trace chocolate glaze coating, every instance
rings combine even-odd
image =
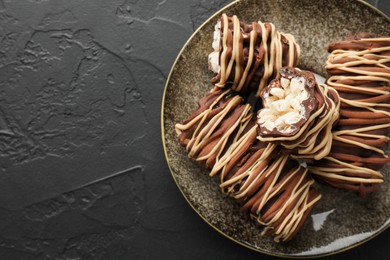
[[[390,158],[385,152],[389,143],[390,119],[390,108],[389,104],[390,98],[390,63],[385,60],[390,58],[390,38],[369,38],[369,34],[364,33],[353,36],[349,36],[346,40],[329,44],[328,50],[332,52],[327,61],[327,71],[331,75],[327,82],[338,91],[341,98],[340,119],[333,129],[333,144],[330,155],[311,168],[313,173],[322,181],[336,187],[354,191],[363,196],[377,190],[383,178],[379,171],[386,163],[390,162]]]
[[[212,168],[219,153],[226,148],[226,143],[221,142],[221,138],[229,138],[240,124],[235,123],[247,115],[249,110],[248,105],[244,105],[242,97],[234,96],[228,91],[217,90],[214,92],[210,92],[198,101],[198,109],[193,112],[182,124],[176,126],[179,142],[186,147],[190,157],[195,158],[200,162],[205,160],[205,165],[207,169]],[[231,133],[227,132],[233,129]]]
[[[245,212],[264,228],[262,235],[269,234],[274,236],[275,241],[287,241],[293,238],[301,228],[315,205],[319,200],[321,196],[313,190],[312,186],[314,182],[305,169],[274,144],[262,142],[257,139],[257,125],[252,114],[241,98],[232,94],[229,90],[214,89],[198,101],[198,108],[181,124],[175,125],[179,142],[186,148],[190,156],[210,170],[210,176],[219,175],[221,182],[221,188],[222,192],[234,198],[243,205],[241,210]],[[220,145],[222,140],[226,141],[224,145]],[[293,227],[287,226],[289,222]]]
[[[361,33],[353,34],[349,33],[344,40],[331,43],[328,45],[327,49],[330,53],[336,50],[351,50],[358,51],[371,49],[376,48],[387,47],[389,46],[389,42],[387,38],[374,38],[367,32],[359,32]],[[386,54],[389,50],[385,50]]]
[[[224,87],[228,85],[232,90],[240,93],[241,95],[246,96],[253,92],[258,93],[255,95],[259,96],[260,91],[268,82],[272,77],[276,76],[279,70],[283,66],[296,66],[298,62],[300,51],[299,47],[296,43],[294,37],[288,34],[284,34],[276,30],[274,24],[258,22],[247,23],[240,21],[236,16],[228,17],[224,13],[220,19],[221,27],[220,31],[219,54],[219,63],[221,70],[212,78],[211,82],[219,87]]]

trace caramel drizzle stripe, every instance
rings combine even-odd
[[[345,103],[351,106],[362,108],[369,110],[375,113],[381,113],[390,116],[390,112],[384,110],[380,110],[372,108],[373,107],[379,107],[390,108],[390,104],[380,103],[372,103],[356,101],[352,100],[348,100],[343,98],[339,98],[342,103]]]
[[[360,133],[356,132],[351,133],[347,131],[345,135],[353,136],[364,137],[375,139],[384,139],[389,140],[390,138],[389,136],[383,135],[367,134]],[[338,131],[337,134],[338,135],[343,135],[339,133],[342,131]]]
[[[344,79],[350,79],[356,81],[373,81],[386,82],[390,83],[390,79],[383,77],[376,76],[360,75],[352,75],[348,76],[344,75],[339,75],[335,74],[337,75],[333,75],[326,81],[329,82],[333,82],[333,79],[339,80]],[[349,87],[351,87],[351,89],[357,88],[361,88],[342,84],[342,86]],[[363,87],[361,87],[368,90],[371,88]]]
[[[228,47],[227,48],[228,29],[228,18],[226,14],[223,14],[222,17],[223,22],[222,23],[221,27],[223,28],[223,32],[222,43],[223,49],[220,58],[221,59],[220,64],[220,74],[221,72],[220,82],[216,84],[216,86],[221,87],[223,87],[226,81],[226,63]]]
[[[311,207],[320,199],[321,199],[321,195],[319,195],[309,203],[308,202],[309,194],[311,185],[314,183],[314,179],[302,185],[304,186],[293,195],[293,199],[301,194],[300,198],[294,209],[284,220],[277,231],[274,233],[278,235],[274,238],[276,242],[277,241],[284,240],[288,239],[290,235],[294,232],[301,220],[305,212]],[[299,208],[303,203],[303,207],[300,211]]]
[[[352,183],[383,183],[383,175],[379,172],[371,169],[350,164],[336,159],[331,157],[325,157],[324,159],[328,160],[341,166],[344,168],[336,167],[308,167],[311,173],[322,177],[326,179],[331,179],[345,181]],[[371,178],[359,177],[351,177],[340,174],[345,171],[350,171],[352,170],[358,174],[360,173],[371,176]]]
[[[238,85],[237,90],[240,91],[243,87],[250,69],[252,65],[254,57],[254,47],[257,34],[255,30],[252,30],[250,33],[250,44],[248,61],[245,69],[241,79]]]
[[[338,49],[331,52],[328,59],[327,64],[330,63],[329,59],[331,60],[341,58],[359,56],[371,55],[384,56],[382,55],[377,55],[376,53],[386,52],[390,50],[390,47],[386,46],[387,47],[379,47],[363,50],[359,51],[351,50],[342,50]]]
[[[261,27],[262,35],[262,40],[261,44],[263,45],[264,49],[264,64],[263,62],[264,69],[264,73],[262,79],[261,78],[258,88],[258,92],[257,90],[256,96],[260,96],[260,93],[267,81],[266,78],[267,76],[265,75],[269,74],[269,68],[270,64],[269,63],[268,44],[268,40],[267,31],[265,26],[264,23],[263,23],[259,21],[260,22],[258,22]],[[274,28],[273,24],[270,24],[271,28],[271,33],[270,37],[273,37],[273,34]]]
[[[351,132],[351,130],[349,130],[333,131],[334,135],[355,134],[363,132],[373,131],[374,130],[378,130],[384,128],[390,127],[390,123],[386,123],[388,124],[375,125],[366,127],[362,127],[354,130],[354,132]],[[382,136],[380,135],[374,135],[368,134],[366,135],[375,136]],[[361,135],[363,135],[362,133]]]
[[[367,42],[383,42],[390,41],[390,37],[379,37],[375,38],[363,38],[358,41]]]
[[[368,80],[373,81],[386,82],[390,83],[390,80],[382,77],[362,76],[347,76],[333,75],[328,79],[327,84],[335,88],[336,89],[338,89],[338,87],[352,90],[358,92],[364,91],[365,92],[369,92],[373,94],[381,94],[385,95],[389,94],[389,91],[373,89],[374,88],[364,87],[360,87],[348,85],[336,82],[339,80],[352,79],[350,80],[359,81]]]
[[[363,143],[355,141],[345,138],[340,137],[340,135],[338,132],[334,132],[333,135],[333,140],[335,140],[350,144],[370,150],[374,151],[380,154],[385,156],[385,152],[381,149],[374,146],[367,145]],[[354,130],[350,130],[350,133],[346,134],[347,135],[355,135],[355,131]],[[386,125],[380,125],[382,126],[381,128],[385,128],[390,127],[388,123],[386,127]],[[381,129],[380,128],[376,128],[379,129]]]
[[[267,169],[265,166],[252,181],[248,186],[246,183],[255,172],[262,163],[272,154],[277,145],[269,144],[268,145],[263,153],[247,170],[243,172],[239,175],[234,177],[229,180],[225,181],[221,181],[220,187],[223,188],[231,187],[233,188],[237,185],[243,183],[239,190],[235,192],[231,192],[230,196],[238,200],[243,199],[241,198],[246,198],[248,193],[255,184],[259,178],[261,178]],[[247,176],[248,178],[243,182],[243,181]],[[233,190],[232,188],[228,190]]]
[[[355,50],[345,50],[337,49],[332,51],[329,56],[327,63],[331,63],[330,60],[336,60],[340,58],[346,58],[360,56],[360,57],[369,55],[384,56],[386,55],[380,55],[376,53],[388,52],[390,49],[389,45],[384,47],[377,47],[364,50],[357,51]]]
[[[219,155],[218,153],[219,156],[223,149],[220,149],[220,147],[225,147],[226,143],[227,143],[230,136],[232,132],[234,132],[237,126],[241,123],[243,118],[250,110],[250,105],[246,105],[245,109],[244,110],[236,122],[230,127],[228,131],[225,132],[218,142],[209,153],[209,154],[203,156],[196,159],[197,161],[201,161],[206,160],[214,154],[219,150]]]
[[[265,56],[269,56],[267,60],[265,61],[264,66],[264,73],[258,89],[257,96],[260,96],[260,93],[265,86],[268,82],[269,78],[272,76],[273,72],[276,55],[275,51],[276,51],[275,45],[277,44],[277,41],[274,39],[277,38],[277,33],[275,29],[275,27],[271,22],[270,24],[271,28],[271,32],[270,39],[271,37],[270,49],[268,53],[265,53]],[[265,46],[269,43],[265,42]]]
[[[238,38],[239,36],[239,35],[235,29],[236,28],[236,24],[237,20],[238,20],[236,16],[233,16],[233,37],[232,52],[231,57],[229,63],[227,67],[226,73],[226,77],[224,83],[225,83],[230,74],[233,67],[234,61],[235,63],[236,55],[236,49],[239,47],[237,46],[239,45],[235,44],[237,36]],[[227,26],[228,28],[228,23]],[[234,88],[233,89],[234,91]]]
[[[367,76],[380,76],[389,77],[390,75],[390,69],[389,72],[378,72],[362,70],[358,69],[348,68],[349,67],[341,68],[340,67],[337,69],[342,70],[348,73],[362,74],[362,72],[366,73]]]
[[[283,50],[281,40],[281,36],[280,32],[276,31],[275,34],[276,37],[274,47],[275,45],[275,59],[274,70],[274,74],[276,75],[278,74],[280,69],[283,65],[282,66]]]
[[[268,177],[271,172],[273,175],[273,179],[271,184],[269,188],[268,188],[263,196],[263,198],[260,203],[256,211],[256,214],[260,216],[261,209],[262,209],[269,200],[270,198],[271,200],[270,194],[272,190],[272,189],[276,184],[283,169],[283,167],[287,161],[288,159],[288,155],[285,155],[277,159],[276,163],[272,165],[270,170],[268,172]],[[275,174],[274,172],[275,168],[277,168],[277,172]]]
[[[361,183],[368,184],[383,183],[383,179],[372,179],[355,177],[343,176],[345,175],[330,173],[328,172],[328,168],[324,168],[322,172],[321,169],[311,169],[312,173],[316,175],[320,176],[326,179],[330,179],[342,181],[346,181],[352,183]],[[349,170],[348,168],[344,168],[344,170]]]
[[[261,221],[259,217],[258,222],[263,225],[269,225],[275,223],[280,217],[284,212],[288,205],[296,198],[297,190],[297,189],[300,185],[305,177],[307,173],[307,170],[305,170],[304,174],[301,175],[300,179],[296,185],[293,189],[292,194],[285,202],[283,206],[273,218],[267,222]],[[278,183],[279,187],[273,191],[267,199],[266,203],[272,198],[278,195],[283,188],[289,185],[289,181],[300,171],[300,167],[297,167],[282,183]],[[261,212],[261,208],[260,210],[258,209],[256,213],[259,214],[258,212]],[[273,186],[272,189],[274,188]]]
[[[351,67],[361,65],[376,65],[383,68],[387,69],[387,66],[383,64],[386,63],[390,62],[390,58],[388,56],[376,55],[372,54],[371,57],[375,57],[379,59],[369,59],[362,57],[357,56],[353,55],[347,57],[349,58],[353,58],[357,60],[345,62],[342,64],[347,67]],[[334,68],[339,69],[339,67],[340,63],[334,63],[328,62],[327,65],[327,69],[331,69]],[[332,61],[335,62],[336,60]]]
[[[242,121],[244,122],[241,124],[235,137],[234,136],[233,144],[237,142],[238,141],[241,136],[242,138],[242,133],[243,133],[246,127],[250,122],[253,116],[253,114],[249,112],[248,113],[245,117],[244,117]]]
[[[345,131],[347,130],[341,131],[337,131],[333,132],[333,140],[335,140],[354,145],[373,151],[374,151],[382,155],[385,155],[385,152],[381,149],[374,146],[367,145],[363,143],[340,137],[340,135],[357,135],[357,133],[362,132],[381,129],[385,129],[389,127],[390,127],[390,124],[384,124],[380,125],[377,125],[363,128],[359,128],[351,130]],[[363,136],[374,137],[374,138],[378,135],[373,135],[367,134]]]
[[[294,41],[295,43],[295,38],[290,34],[286,33],[286,34],[281,32],[281,36],[282,34],[287,40],[289,44],[289,55],[288,62],[287,66],[288,66],[292,67],[296,65],[294,62],[295,58],[295,46]],[[295,45],[298,46],[300,45]],[[299,53],[298,56],[299,58]]]
[[[240,55],[240,50],[242,53],[242,48],[240,45],[240,40],[242,36],[241,33],[240,27],[240,23],[236,15],[233,16],[234,21],[234,25],[233,40],[234,40],[233,45],[233,49],[235,56],[234,55],[235,65],[235,73],[233,89],[234,87],[235,89],[238,83],[241,78],[241,66],[240,57],[243,55]]]
[[[256,131],[255,127],[252,127],[244,136],[235,142],[230,145],[230,146],[223,156],[217,160],[209,175],[212,176],[216,175],[231,159],[234,155],[236,151],[237,152],[245,145],[245,141],[249,140],[250,136]],[[223,175],[221,175],[222,179]]]

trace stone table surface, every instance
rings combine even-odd
[[[277,259],[247,249],[227,239],[205,223],[189,206],[174,183],[167,167],[161,142],[160,121],[160,110],[165,81],[178,52],[195,29],[213,13],[232,1],[187,0],[114,0],[71,0],[67,1],[45,0],[0,0],[0,259]],[[326,259],[382,259],[390,254],[390,234],[389,229],[374,239],[356,248]],[[390,14],[390,0],[370,1],[385,13]]]

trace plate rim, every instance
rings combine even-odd
[[[172,178],[187,203],[197,215],[211,227],[226,238],[240,245],[253,251],[267,255],[289,259],[311,259],[324,257],[338,254],[355,248],[375,238],[390,228],[390,221],[374,234],[362,240],[348,246],[332,251],[324,253],[309,255],[291,255],[279,253],[275,253],[251,246],[228,235],[213,224],[204,216],[196,208],[190,201],[180,186],[174,174],[169,160],[165,138],[165,128],[164,113],[167,90],[169,84],[174,70],[177,64],[179,59],[189,43],[190,43],[197,33],[221,12],[232,6],[244,1],[246,0],[235,0],[216,11],[203,22],[191,35],[186,41],[180,50],[171,66],[169,73],[165,82],[161,105],[160,119],[161,135],[163,148],[166,161]],[[376,7],[372,5],[364,0],[351,0],[365,5],[379,14],[390,23],[390,17]]]

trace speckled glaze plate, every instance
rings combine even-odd
[[[261,237],[260,232],[251,221],[246,219],[238,212],[239,206],[233,199],[223,196],[218,187],[218,178],[212,178],[197,164],[188,158],[184,148],[179,145],[174,128],[175,123],[182,122],[197,106],[197,100],[212,88],[210,80],[213,75],[207,68],[207,57],[211,49],[213,28],[219,16],[224,12],[230,15],[236,14],[240,20],[249,22],[258,20],[273,22],[277,29],[294,35],[302,50],[301,60],[299,67],[311,70],[326,77],[324,66],[327,56],[326,47],[330,42],[341,39],[349,32],[369,32],[375,36],[390,36],[390,19],[364,2],[341,0],[320,1],[306,0],[251,0],[233,2],[214,15],[193,34],[181,51],[172,69],[166,85],[162,107],[162,132],[167,161],[177,185],[186,199],[196,212],[208,223],[225,236],[249,248],[268,254],[286,257],[315,257],[337,253],[361,244],[390,227],[390,180],[389,167],[383,170],[385,177],[385,182],[379,191],[363,199],[352,193],[321,185],[316,185],[323,197],[299,234],[291,242],[278,244],[268,237]]]

